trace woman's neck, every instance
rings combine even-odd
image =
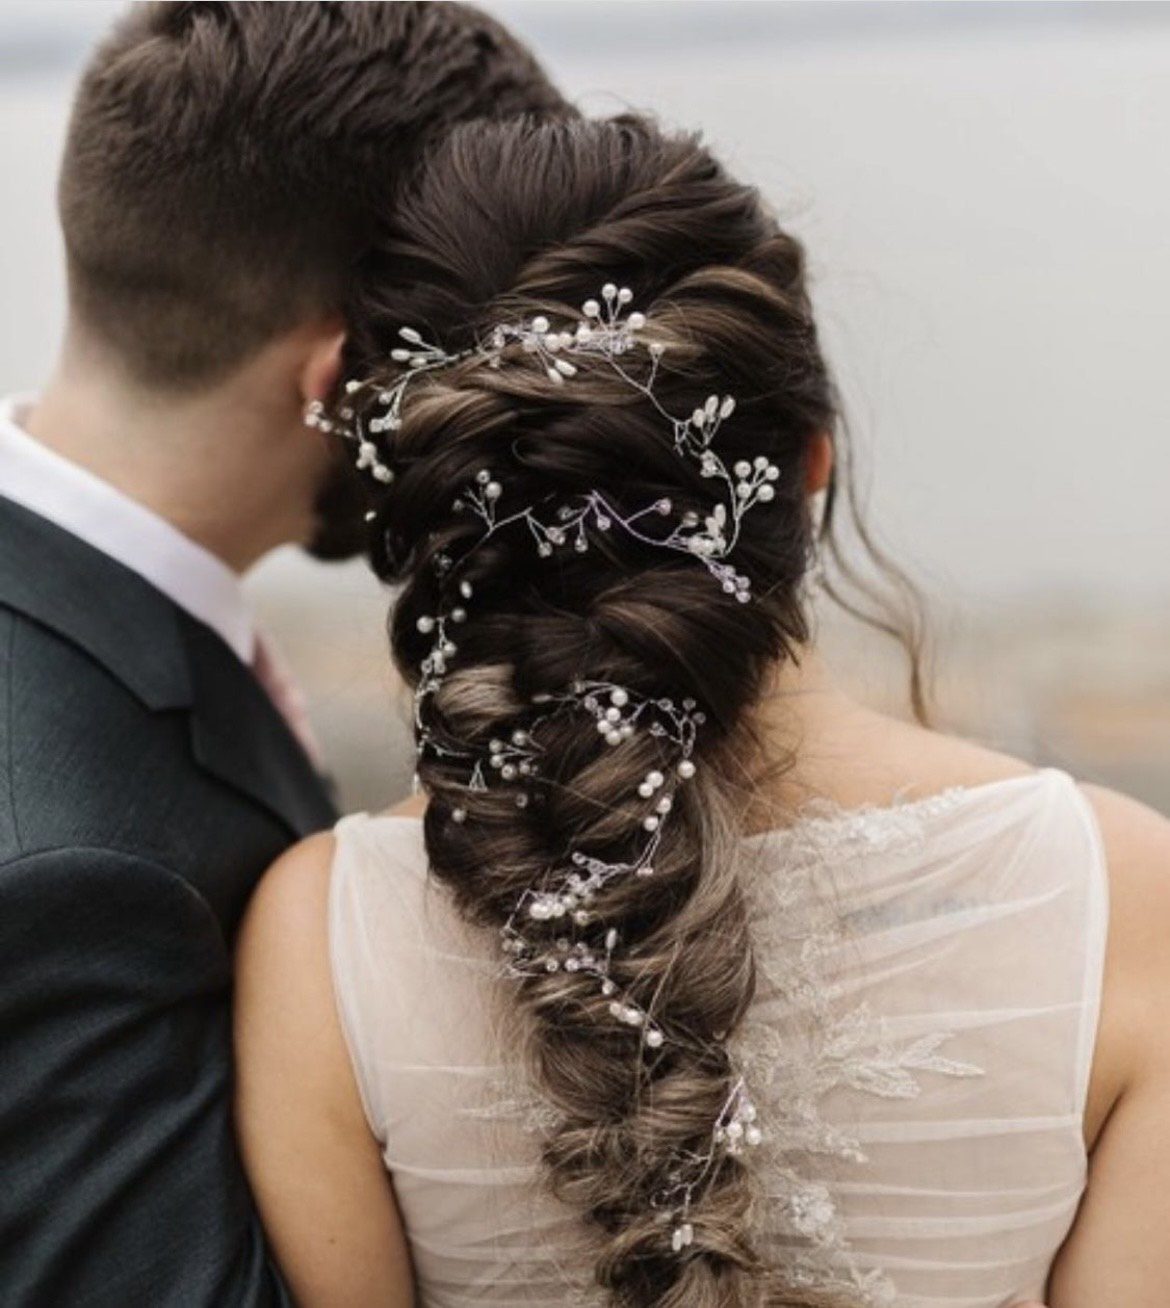
[[[804,647],[797,657],[777,666],[758,707],[754,725],[760,760],[750,822],[756,828],[778,824],[815,798],[846,806],[888,802],[913,773],[909,762],[930,732],[867,707],[844,690],[814,647]]]

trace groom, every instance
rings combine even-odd
[[[347,273],[368,237],[372,207],[388,202],[425,140],[461,118],[565,109],[527,52],[482,14],[459,4],[160,3],[136,6],[92,59],[79,87],[60,176],[60,212],[68,261],[69,321],[57,368],[39,399],[6,402],[0,411],[0,1297],[6,1308],[259,1308],[284,1302],[238,1167],[230,1130],[229,991],[231,940],[258,875],[290,843],[335,817],[302,715],[242,597],[238,577],[271,548],[295,540],[325,558],[357,549],[363,508],[347,465],[301,422],[306,405],[330,393],[338,374]]]

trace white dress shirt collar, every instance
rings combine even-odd
[[[52,522],[144,578],[185,611],[215,631],[244,663],[252,663],[255,647],[255,630],[243,594],[240,578],[226,564],[162,518],[90,472],[38,442],[20,427],[19,416],[31,401],[11,398],[0,401],[0,494]]]

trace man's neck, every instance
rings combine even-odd
[[[241,404],[233,413],[231,388],[196,395],[170,396],[129,386],[97,369],[63,366],[20,422],[29,435],[50,449],[93,474],[166,521],[240,573],[288,536],[273,511],[273,488],[255,452],[259,442],[248,428],[246,410]]]

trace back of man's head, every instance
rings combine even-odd
[[[216,381],[279,332],[341,305],[348,272],[365,244],[374,216],[390,200],[429,138],[465,118],[565,112],[562,101],[528,52],[495,22],[466,5],[445,3],[190,3],[136,4],[91,59],[77,94],[60,177],[60,211],[67,254],[71,308],[77,320],[139,384],[184,389]]]

